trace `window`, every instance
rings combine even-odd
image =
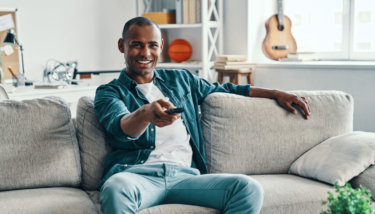
[[[375,0],[322,0],[285,0],[284,7],[284,12],[292,21],[292,33],[296,40],[298,48],[298,52],[315,52],[319,58],[323,59],[354,60],[375,60]]]

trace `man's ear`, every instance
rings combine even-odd
[[[161,46],[161,51],[163,51],[164,45],[164,41],[162,37],[161,41],[161,45],[160,48]]]
[[[125,49],[125,47],[124,42],[122,38],[121,37],[118,41],[118,48],[121,53],[124,53]]]

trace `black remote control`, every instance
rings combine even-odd
[[[184,108],[174,108],[166,110],[165,111],[166,113],[171,114],[175,114],[182,113],[184,110]]]

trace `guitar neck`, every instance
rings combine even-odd
[[[283,0],[277,0],[278,14],[277,12],[278,24],[278,28],[281,32],[284,28],[284,24],[283,19],[284,21],[283,12]]]

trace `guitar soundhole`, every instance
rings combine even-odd
[[[279,50],[286,50],[290,48],[286,45],[275,45],[277,46],[272,46],[272,49]]]

